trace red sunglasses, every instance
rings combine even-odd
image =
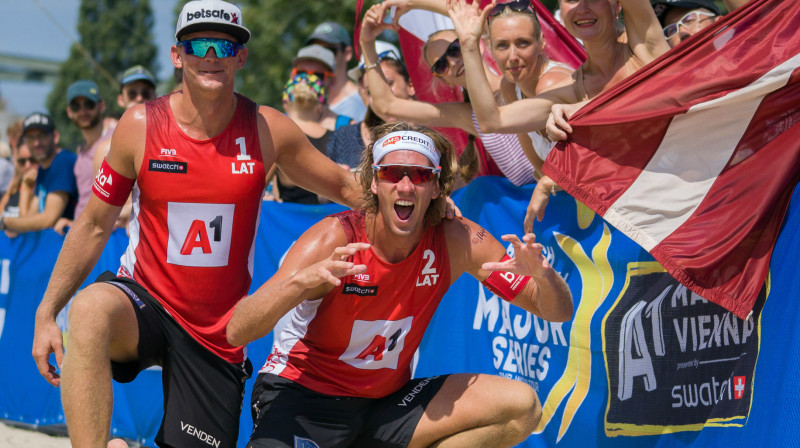
[[[400,182],[406,175],[413,184],[419,184],[430,181],[441,171],[440,167],[434,167],[415,165],[379,165],[373,164],[372,166],[378,179],[396,183]]]

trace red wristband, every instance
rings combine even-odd
[[[134,179],[130,179],[123,176],[112,169],[104,159],[95,179],[92,186],[92,190],[95,195],[104,201],[115,206],[120,206],[124,205],[133,187]]]
[[[505,300],[511,302],[520,293],[531,278],[530,276],[522,275],[506,272],[494,271],[481,283],[489,289],[493,293]],[[500,262],[510,259],[509,255],[504,255]]]

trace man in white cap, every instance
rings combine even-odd
[[[102,447],[108,443],[112,410],[112,378],[125,383],[151,365],[163,365],[164,417],[155,441],[161,446],[188,447],[235,447],[245,380],[252,370],[243,350],[226,342],[225,325],[236,303],[248,293],[252,275],[252,253],[267,169],[276,164],[301,186],[351,207],[360,204],[360,192],[354,179],[313,147],[296,125],[281,112],[255,103],[234,92],[235,73],[244,67],[248,51],[243,45],[251,38],[238,7],[221,0],[190,1],[181,10],[176,29],[177,42],[170,50],[174,66],[183,70],[184,90],[126,110],[115,130],[110,150],[93,184],[94,195],[68,235],[35,318],[33,355],[41,374],[53,385],[62,387],[62,401],[73,447]],[[116,275],[107,272],[77,295],[70,306],[66,355],[55,317],[86,278],[102,251],[125,199],[132,193],[134,200],[129,244]],[[47,361],[52,352],[61,371]]]
[[[466,271],[504,299],[549,321],[565,321],[572,316],[572,299],[567,285],[544,258],[533,234],[503,236],[514,248],[514,258],[509,258],[503,245],[474,222],[467,219],[441,221],[439,212],[454,184],[456,163],[452,144],[433,129],[401,122],[376,127],[359,172],[366,207],[327,217],[304,233],[290,249],[277,273],[258,290],[238,303],[227,326],[227,339],[238,347],[267,334],[284,314],[290,313],[289,324],[275,337],[272,351],[258,375],[251,400],[255,428],[248,447],[411,446],[457,446],[490,447],[512,446],[525,440],[537,425],[542,410],[534,389],[522,382],[486,374],[457,374],[411,380],[411,360],[444,293]]]

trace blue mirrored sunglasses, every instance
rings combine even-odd
[[[241,44],[226,39],[216,38],[195,38],[178,42],[177,45],[184,47],[187,55],[192,55],[200,57],[205,57],[209,49],[213,48],[218,58],[232,57],[238,54],[238,51],[245,47]]]

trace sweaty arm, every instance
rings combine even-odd
[[[108,203],[93,194],[85,209],[74,223],[64,242],[43,298],[36,312],[34,340],[32,352],[40,372],[50,383],[57,386],[60,381],[53,368],[48,362],[49,353],[55,352],[59,365],[63,354],[60,332],[55,322],[56,315],[66,304],[89,274],[99,258],[108,239],[121,208]],[[111,150],[106,161],[112,169],[120,175],[128,179],[134,179],[137,173],[135,160],[140,162],[144,147],[146,120],[143,106],[136,106],[125,113],[119,123],[113,138]]]
[[[445,222],[448,251],[451,255],[451,278],[456,279],[462,272],[467,272],[506,300],[519,307],[549,321],[566,321],[572,317],[573,308],[571,293],[565,281],[546,260],[542,254],[543,246],[535,242],[535,236],[531,233],[524,236],[521,241],[516,235],[504,235],[502,239],[514,245],[514,258],[504,259],[506,252],[505,247],[478,224],[466,219]]]
[[[351,208],[357,208],[361,205],[362,197],[361,189],[352,173],[341,168],[312,145],[300,129],[291,119],[274,109],[260,105],[258,125],[260,142],[265,168],[270,168],[269,162],[272,162],[298,186]]]
[[[306,231],[290,249],[277,272],[255,292],[241,300],[236,306],[226,328],[226,336],[229,343],[234,346],[242,346],[269,333],[281,317],[306,300],[321,298],[341,283],[341,277],[363,273],[367,270],[365,265],[355,265],[347,259],[358,251],[368,249],[369,243],[347,243],[347,238],[338,219],[334,217],[327,217]]]

